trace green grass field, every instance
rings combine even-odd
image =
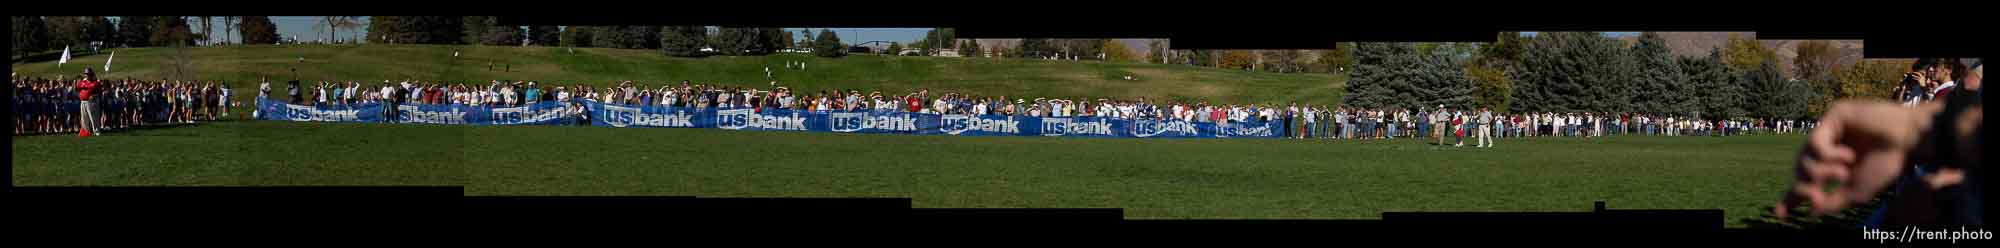
[[[910,197],[917,207],[996,208],[1124,208],[1128,218],[1377,218],[1382,211],[1586,211],[1599,199],[1619,209],[1725,209],[1731,227],[1761,217],[1789,180],[1789,161],[1804,138],[1794,135],[1757,135],[1725,138],[1637,137],[1502,140],[1497,149],[1437,148],[1415,140],[1363,141],[1248,139],[1143,139],[925,136],[733,131],[701,129],[627,129],[561,126],[461,126],[225,121],[184,126],[143,128],[81,140],[71,135],[14,136],[11,178],[15,186],[198,186],[407,185],[463,186],[467,195],[678,195],[780,197]],[[438,78],[481,81],[498,78],[602,84],[614,80],[678,81],[682,79],[761,87],[763,65],[780,69],[787,60],[807,60],[811,71],[778,73],[779,78],[802,90],[861,88],[895,92],[922,87],[1014,96],[1196,97],[1220,102],[1335,101],[1344,78],[1326,75],[1258,73],[1167,65],[991,59],[859,56],[835,59],[801,56],[669,58],[644,50],[537,48],[401,45],[305,47],[255,46],[182,50],[199,61],[188,67],[191,77],[229,80],[247,105],[257,76],[288,78],[283,71],[306,58],[298,73],[306,79]],[[165,58],[173,49],[120,49],[108,78],[169,76]],[[83,66],[102,67],[104,55],[81,56],[59,69],[51,61],[13,65],[24,75],[73,74]],[[513,62],[515,73],[485,71],[485,61]],[[464,52],[454,66],[449,58],[453,49]]]
[[[681,195],[778,197],[912,197],[917,207],[1124,207],[1128,218],[1376,218],[1381,211],[1587,211],[1592,201],[1605,200],[1615,208],[1678,209],[1725,209],[1731,225],[1761,215],[1787,185],[1789,156],[1803,140],[1797,135],[1756,135],[1725,138],[1623,137],[1584,139],[1507,139],[1490,149],[1430,147],[1416,140],[1356,141],[1249,139],[1135,139],[884,135],[672,129],[630,129],[560,126],[460,126],[298,123],[250,121],[131,131],[86,139],[63,135],[14,137],[13,185],[207,185],[230,186],[328,185],[463,185],[467,195]]]

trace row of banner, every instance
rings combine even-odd
[[[533,125],[574,123],[578,117],[587,116],[593,126],[619,127],[708,128],[736,130],[804,131],[846,133],[885,133],[970,136],[1056,136],[1079,137],[1180,138],[1282,137],[1285,133],[1283,123],[1258,121],[1221,123],[1094,117],[1024,117],[997,115],[965,115],[912,113],[896,111],[807,111],[772,109],[705,109],[607,104],[589,100],[578,101],[580,106],[558,102],[544,102],[518,107],[489,107],[464,105],[398,104],[392,118],[382,102],[334,106],[305,106],[258,99],[259,119],[268,120],[321,122],[384,122],[464,125]]]
[[[396,106],[392,122],[458,125],[517,125],[574,123],[570,105],[557,102],[542,102],[520,107],[491,107],[451,104],[400,104]],[[389,105],[382,103],[363,103],[343,105],[330,105],[312,106],[298,105],[258,98],[258,119],[267,120],[316,122],[391,122],[389,114],[384,108]]]

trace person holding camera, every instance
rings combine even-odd
[[[91,136],[98,131],[96,123],[98,119],[91,101],[92,95],[98,86],[94,73],[88,66],[84,70],[82,79],[79,80],[75,86],[79,103],[78,108],[80,115],[77,123],[81,124],[78,130],[79,137],[87,137]]]

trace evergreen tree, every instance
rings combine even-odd
[[[841,42],[837,34],[827,29],[822,29],[820,33],[815,37],[814,46],[815,44],[814,52],[817,56],[824,57],[841,57],[847,54],[846,45]]]
[[[668,26],[662,28],[660,32],[661,49],[667,56],[686,57],[704,56],[705,54],[699,50],[707,46],[706,27],[700,26]]]
[[[150,40],[157,20],[154,16],[121,16],[117,22],[118,35],[116,44],[126,47],[146,47],[151,46]]]
[[[556,26],[550,26],[545,25],[541,26],[532,26],[527,29],[527,35],[532,45],[541,46],[556,46],[560,44],[561,40],[561,30]]]
[[[1690,107],[1699,106],[1693,113],[1671,113],[1675,115],[1691,115],[1712,120],[1727,117],[1744,115],[1745,111],[1740,103],[1743,89],[1737,82],[1739,77],[1730,72],[1719,50],[1711,50],[1710,55],[1702,58],[1684,58],[1680,59],[1682,69],[1688,77],[1690,87],[1686,90],[1691,91],[1695,103]]]
[[[1012,57],[1025,58],[1042,58],[1056,55],[1058,51],[1057,47],[1049,39],[1033,38],[1021,39],[1012,53]]]
[[[11,29],[12,33],[11,42],[11,52],[16,56],[24,56],[30,53],[39,52],[48,50],[47,46],[49,38],[47,28],[42,17],[36,16],[11,16]]]
[[[1543,112],[1604,111],[1627,111],[1631,96],[1637,91],[1630,86],[1633,65],[1629,52],[1623,48],[1622,43],[1593,32],[1556,32],[1540,34],[1525,44],[1518,73],[1514,80],[1514,92],[1509,109],[1521,111]]]
[[[1634,79],[1638,94],[1634,95],[1631,102],[1635,105],[1633,110],[1645,113],[1685,113],[1691,111],[1691,97],[1681,94],[1689,91],[1681,88],[1688,86],[1686,76],[1679,67],[1680,65],[1671,54],[1663,39],[1655,33],[1648,32],[1641,35],[1633,48],[1633,56],[1638,64],[1638,74]]]
[[[1473,100],[1473,92],[1476,87],[1472,83],[1465,75],[1464,59],[1456,52],[1446,49],[1434,49],[1430,53],[1416,56],[1416,64],[1418,69],[1406,73],[1413,73],[1412,77],[1416,87],[1408,88],[1414,94],[1397,94],[1403,103],[1395,106],[1407,109],[1416,109],[1422,106],[1472,106]]]
[[[1414,92],[1405,91],[1399,92],[1398,87],[1405,87],[1415,84],[1417,65],[1414,61],[1415,48],[1407,43],[1355,43],[1354,55],[1355,63],[1352,76],[1347,83],[1343,105],[1347,106],[1371,108],[1388,106],[1397,104],[1398,98],[1415,97]]]
[[[238,25],[239,33],[241,34],[242,44],[274,44],[280,40],[280,36],[277,32],[275,23],[265,16],[245,16],[240,20],[241,24]]]

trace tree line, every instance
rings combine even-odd
[[[480,16],[374,16],[368,28],[368,41],[372,43],[417,44],[467,44],[517,46],[522,45],[635,49],[656,49],[669,56],[688,57],[715,55],[766,55],[786,49],[812,48],[818,55],[832,57],[844,56],[846,48],[830,30],[823,30],[817,35],[801,31],[806,40],[798,42],[790,32],[774,27],[731,27],[679,26],[500,26],[495,18]]]
[[[60,50],[66,47],[83,48],[96,44],[102,47],[148,47],[194,45],[209,45],[216,35],[205,30],[214,30],[215,20],[210,16],[118,16],[114,19],[106,16],[12,16],[11,21],[11,50],[15,57],[22,57],[37,53]],[[222,31],[223,40],[232,40],[239,36],[244,44],[274,44],[280,39],[275,24],[266,16],[223,16],[221,24],[227,26]]]
[[[1710,50],[1706,56],[1678,56],[1671,54],[1660,34],[1648,32],[1629,42],[1593,32],[1546,32],[1531,36],[1509,32],[1490,43],[1375,43],[1341,44],[1352,51],[1351,66],[1343,104],[1356,107],[1435,108],[1440,105],[1455,108],[1485,107],[1506,112],[1603,112],[1690,116],[1713,119],[1730,118],[1764,118],[1797,119],[1816,117],[1828,102],[1845,98],[1886,98],[1904,62],[1868,60],[1842,66],[1836,49],[1825,41],[1807,41],[1796,47],[1799,58],[1780,62],[1773,51],[1754,39],[1732,36],[1724,45]]]

